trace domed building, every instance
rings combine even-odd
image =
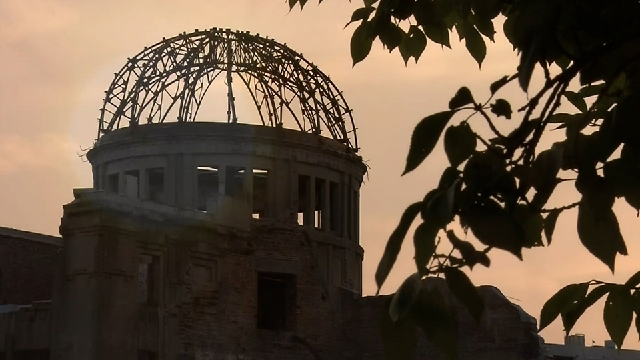
[[[78,360],[383,359],[378,320],[384,297],[362,297],[362,264],[364,251],[359,242],[359,192],[367,168],[360,157],[352,111],[332,80],[301,55],[276,41],[248,33],[214,28],[162,40],[129,59],[108,88],[98,121],[97,141],[86,155],[93,172],[93,188],[73,190],[74,200],[65,206],[58,239],[4,228],[0,250],[16,252],[12,259],[38,252],[47,260],[27,274],[24,267],[2,264],[4,305],[0,305],[0,359],[31,360]],[[539,342],[533,320],[493,289],[482,292],[491,300],[486,323],[469,325],[471,320],[461,307],[461,354],[475,358],[533,359]],[[226,84],[226,118],[203,121],[196,116],[211,84],[218,79]],[[258,123],[240,123],[234,91],[238,86],[246,88],[256,109]],[[436,358],[434,350],[422,341],[419,358]],[[35,277],[48,280],[24,289],[17,285]],[[488,332],[482,326],[509,330]]]

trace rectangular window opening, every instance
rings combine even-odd
[[[226,166],[225,182],[224,195],[234,197],[241,195],[243,191],[244,177],[244,168],[232,166]]]
[[[115,173],[107,176],[107,187],[106,189],[108,192],[119,193],[119,173]]]
[[[321,229],[325,229],[328,224],[324,224],[322,220],[323,215],[323,211],[326,206],[325,193],[326,190],[325,187],[326,180],[318,178],[316,178],[315,181],[314,213],[315,222],[314,224],[315,228]]]
[[[215,212],[216,204],[219,192],[219,174],[218,167],[204,166],[197,166],[197,210],[211,213]]]
[[[253,217],[257,219],[265,217],[267,209],[268,201],[268,170],[260,169],[252,169],[253,182],[253,191],[252,189],[253,197],[253,207],[252,211]]]
[[[310,176],[304,175],[298,175],[298,221],[300,225],[310,226],[314,222],[312,210],[313,205],[310,202],[311,180]]]
[[[151,168],[146,170],[147,172],[147,179],[148,199],[152,201],[160,202],[164,202],[164,176],[165,178],[164,168]]]
[[[139,198],[139,194],[140,182],[139,184],[140,177],[140,173],[137,169],[135,170],[129,170],[124,173],[125,178],[125,182],[126,196],[132,198]]]
[[[296,276],[292,274],[288,274],[265,272],[258,272],[257,291],[257,325],[258,329],[274,330],[294,330],[295,326],[296,302]]]
[[[159,297],[159,287],[158,281],[159,273],[157,257],[149,255],[142,255],[139,257],[138,268],[138,302],[142,304],[153,305],[157,305]]]

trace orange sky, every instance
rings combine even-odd
[[[297,9],[290,13],[285,1],[269,0],[135,0],[90,1],[78,0],[0,0],[0,204],[0,225],[56,235],[62,205],[72,199],[72,187],[91,187],[91,168],[78,157],[81,149],[91,145],[97,130],[97,118],[103,95],[114,75],[129,57],[160,39],[197,28],[224,27],[260,33],[287,44],[320,67],[340,88],[354,112],[363,157],[371,167],[369,177],[362,190],[361,242],[366,251],[363,275],[365,294],[375,293],[373,275],[387,238],[407,205],[419,199],[434,186],[447,163],[441,146],[417,171],[400,178],[413,126],[425,115],[445,109],[449,99],[461,85],[469,86],[478,100],[488,95],[488,83],[515,70],[517,57],[502,35],[491,46],[482,72],[458,42],[453,44],[454,50],[444,51],[431,42],[418,65],[410,64],[406,69],[398,53],[390,55],[377,44],[367,60],[352,69],[349,54],[349,37],[353,28],[342,29],[359,1],[328,0],[318,7],[313,0],[302,13]],[[477,268],[470,274],[475,283],[496,285],[529,313],[537,317],[544,301],[566,283],[597,279],[622,282],[640,268],[640,242],[633,230],[639,228],[640,221],[627,203],[615,204],[630,256],[618,259],[615,277],[580,245],[575,230],[576,212],[566,212],[561,215],[552,247],[524,252],[524,263],[509,254],[494,253],[492,268]],[[574,330],[600,345],[607,337],[602,321],[602,300],[578,322]],[[411,241],[408,241],[382,292],[391,292],[414,270]],[[548,342],[562,342],[562,328],[559,320],[542,333]],[[515,107],[526,101],[516,86],[504,89]],[[637,332],[631,328],[624,347],[640,349]],[[558,199],[558,204],[575,201],[575,192],[569,187]]]

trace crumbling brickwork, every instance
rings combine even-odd
[[[56,237],[5,228],[0,228],[0,304],[30,304],[35,301],[52,300],[52,289],[53,269],[56,256],[61,247],[62,240]]]

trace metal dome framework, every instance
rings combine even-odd
[[[228,91],[227,123],[237,122],[232,84],[232,74],[239,78],[249,91],[263,125],[281,128],[286,117],[292,118],[300,131],[317,134],[328,131],[332,137],[357,151],[358,147],[355,126],[351,112],[342,94],[329,77],[298,53],[288,47],[273,40],[244,32],[213,28],[208,30],[185,33],[162,41],[144,50],[129,60],[123,68],[117,73],[106,94],[103,106],[100,110],[98,139],[104,134],[121,127],[170,121],[194,122],[206,92],[217,77],[224,76]]]

